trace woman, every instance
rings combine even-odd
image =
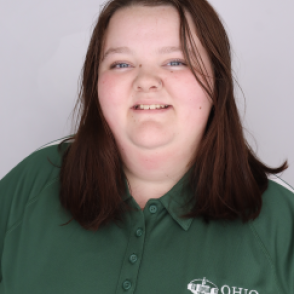
[[[112,0],[106,4],[100,15],[89,46],[84,66],[80,103],[81,116],[76,134],[60,142],[54,142],[33,153],[10,172],[0,183],[0,202],[1,222],[0,233],[1,271],[0,293],[141,293],[218,293],[229,294],[294,293],[293,213],[294,193],[269,179],[268,175],[281,172],[287,168],[287,162],[277,168],[269,168],[258,160],[245,141],[234,98],[229,41],[217,14],[205,0]]]

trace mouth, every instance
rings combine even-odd
[[[156,110],[167,109],[172,106],[170,105],[160,105],[156,104],[150,105],[146,105],[140,104],[142,105],[137,104],[139,105],[134,105],[132,108],[132,109],[137,110]]]

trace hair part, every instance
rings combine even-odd
[[[196,204],[190,212],[182,217],[202,217],[206,220],[230,220],[241,219],[245,222],[254,219],[259,215],[262,205],[262,195],[268,186],[267,174],[274,173],[280,173],[288,167],[287,161],[277,168],[271,168],[262,163],[251,149],[244,136],[242,126],[235,101],[231,62],[231,53],[229,39],[217,13],[206,0],[110,0],[104,6],[100,14],[89,45],[82,73],[82,80],[79,98],[76,105],[75,110],[79,107],[79,119],[76,132],[73,136],[74,141],[69,146],[64,154],[60,174],[60,200],[64,208],[71,212],[72,218],[79,222],[85,229],[94,230],[113,221],[122,220],[122,215],[126,212],[133,209],[122,200],[122,196],[127,192],[126,177],[122,168],[122,159],[112,133],[104,117],[99,104],[97,86],[99,64],[102,58],[106,31],[110,20],[114,13],[120,9],[136,5],[155,7],[164,5],[174,7],[178,11],[180,19],[180,40],[187,64],[197,80],[212,101],[213,105],[203,137],[190,164],[191,168],[189,183]],[[210,86],[208,74],[191,34],[191,29],[196,29],[197,36],[207,53],[212,65],[214,85]],[[190,28],[184,12],[189,12],[196,28]]]

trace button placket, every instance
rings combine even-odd
[[[130,232],[128,243],[125,254],[125,256],[122,262],[122,266],[118,286],[117,284],[116,294],[121,293],[133,293],[136,287],[136,283],[138,276],[141,259],[143,252],[144,245],[145,239],[145,219],[143,211],[139,210],[140,211],[134,212],[130,215],[128,224],[129,228],[133,227]]]
[[[155,214],[157,211],[157,206],[155,204],[151,204],[149,207],[149,209],[150,213]]]
[[[130,280],[125,280],[122,285],[123,289],[125,290],[129,290],[132,286],[132,284]]]
[[[138,228],[136,231],[135,235],[138,237],[141,237],[142,236],[144,232],[142,228]]]
[[[138,260],[138,256],[136,254],[132,254],[131,256],[130,254],[129,261],[133,264]]]

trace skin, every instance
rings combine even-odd
[[[189,68],[180,62],[185,63],[184,55],[182,51],[163,54],[157,54],[157,49],[166,46],[180,46],[179,28],[180,20],[177,10],[169,6],[150,7],[134,6],[118,10],[111,19],[106,34],[104,53],[111,47],[128,46],[134,53],[118,53],[110,54],[99,64],[98,97],[104,116],[112,131],[122,156],[125,173],[129,181],[132,195],[143,210],[149,198],[159,198],[171,189],[186,172],[189,168],[189,163],[194,156],[206,126],[212,103],[210,99],[197,81]],[[164,104],[171,105],[167,110],[159,112],[146,110],[142,111],[131,109],[134,104]],[[197,37],[195,29],[193,29],[193,36],[209,76],[212,77],[212,69],[208,56]],[[185,12],[190,28],[194,27],[190,14]],[[114,61],[122,64],[112,67]]]

